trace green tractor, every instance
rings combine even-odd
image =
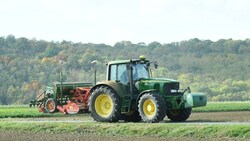
[[[172,121],[177,122],[186,121],[190,116],[192,108],[195,107],[205,106],[207,102],[207,99],[205,95],[200,93],[191,93],[190,88],[184,90],[180,90],[178,81],[172,79],[158,78],[152,78],[150,66],[153,63],[156,69],[158,65],[157,62],[151,62],[141,55],[140,59],[112,61],[107,64],[107,76],[106,81],[97,84],[90,89],[89,109],[94,120],[101,122],[116,122],[120,120],[124,120],[128,122],[138,122],[140,121],[154,123],[162,121],[166,115]]]

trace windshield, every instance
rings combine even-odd
[[[138,64],[133,64],[133,80],[139,80],[141,78],[150,78],[149,73],[149,69],[146,64],[136,63]]]

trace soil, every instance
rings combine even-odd
[[[151,137],[129,137],[107,136],[87,135],[81,135],[66,133],[61,134],[41,133],[22,132],[14,131],[0,131],[0,140],[3,141],[51,141],[99,141],[183,141],[232,141],[243,141],[243,139],[239,139],[219,138],[205,139],[195,138],[171,138]],[[246,140],[245,138],[244,141]]]
[[[170,141],[177,141],[181,140],[190,141],[224,141],[247,140],[245,139],[220,138],[205,139],[195,138],[171,138],[153,137],[149,137],[145,136],[141,137],[132,137],[110,136],[87,135],[82,135],[70,133],[57,134],[55,133],[42,133],[37,132],[37,133],[14,131],[0,131],[0,141],[32,141],[30,140],[42,141],[46,140],[51,141],[59,140],[68,141],[112,141],[163,141],[167,140]],[[232,122],[232,124],[235,122],[250,122],[250,111],[240,111],[238,112],[220,112],[198,113],[192,113],[188,121],[189,122]],[[12,118],[0,119],[3,121],[19,121],[23,122],[28,121],[55,121],[60,122],[67,121],[86,122],[94,122],[89,116],[83,115],[75,115],[73,116],[54,117],[46,118]],[[171,122],[166,117],[163,122]]]
[[[250,111],[235,111],[231,112],[210,112],[192,113],[188,121],[193,121],[193,122],[197,121],[208,122],[250,122]]]

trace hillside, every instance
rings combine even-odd
[[[159,65],[159,69],[152,72],[155,77],[163,77],[176,79],[180,81],[182,88],[190,86],[193,91],[199,91],[207,94],[210,101],[225,101],[229,100],[233,101],[246,100],[250,100],[250,39],[242,40],[222,39],[215,42],[208,40],[200,40],[196,38],[186,41],[163,44],[157,42],[153,42],[147,45],[144,43],[138,43],[134,44],[129,41],[124,41],[118,42],[113,46],[103,44],[85,43],[74,43],[69,41],[51,42],[41,40],[22,38],[15,38],[12,34],[5,37],[0,37],[0,104],[23,104],[27,103],[32,99],[40,92],[44,89],[45,85],[59,80],[59,74],[60,70],[59,59],[67,63],[63,64],[64,81],[76,81],[93,82],[93,71],[91,67],[91,62],[98,59],[97,67],[98,81],[105,80],[105,65],[108,61],[120,59],[130,59],[137,58],[141,55],[145,55],[149,59],[158,61]]]

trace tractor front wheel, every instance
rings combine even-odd
[[[96,89],[93,92],[90,97],[89,106],[89,108],[91,115],[94,119],[95,120],[99,122],[116,122],[120,119],[121,115],[121,103],[120,99],[116,93],[115,94],[114,90],[109,87],[105,86],[101,86]]]
[[[147,93],[142,96],[139,101],[138,107],[140,115],[143,121],[146,122],[154,123],[162,121],[166,115],[166,104],[164,100],[160,95],[156,94]]]
[[[57,101],[51,98],[50,98],[46,100],[45,104],[44,108],[45,107],[46,114],[47,113],[53,113],[57,111]]]
[[[170,120],[174,122],[179,122],[186,121],[189,117],[191,113],[192,109],[190,108],[185,108],[187,109],[172,110],[174,109],[168,110],[167,111],[167,115]]]

